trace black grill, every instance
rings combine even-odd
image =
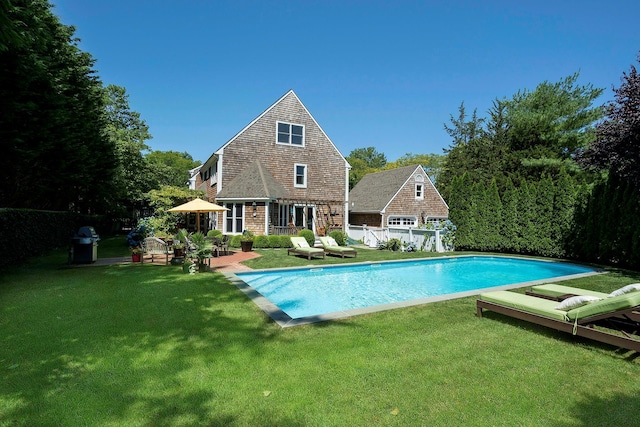
[[[94,228],[89,226],[82,226],[71,239],[72,245],[72,257],[73,263],[94,263],[97,259],[97,249],[99,237]]]

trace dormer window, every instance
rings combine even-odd
[[[277,122],[277,144],[284,144],[296,146],[304,146],[304,126],[300,125],[282,122]]]

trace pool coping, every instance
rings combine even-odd
[[[493,291],[514,289],[547,283],[551,280],[557,282],[608,273],[604,270],[589,266],[596,271],[555,277],[473,290],[384,304],[361,308],[340,311],[298,318],[292,318],[259,292],[239,278],[234,272],[222,272],[227,279],[246,295],[251,301],[281,327],[285,328],[347,318],[360,315],[390,310],[467,297]],[[499,255],[460,255],[458,256],[451,256],[405,259],[407,260],[379,261],[360,262],[345,264],[310,264],[305,266],[251,270],[252,273],[269,272],[275,270],[289,271],[296,270],[306,270],[314,268],[327,268],[345,266],[411,262],[418,260],[424,260],[475,257],[498,258],[507,258],[571,264],[581,266],[585,265],[568,261],[542,259],[531,257],[503,256]]]

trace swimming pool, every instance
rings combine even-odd
[[[559,281],[600,272],[592,268],[574,264],[508,257],[490,256],[462,256],[388,262],[364,263],[334,266],[320,266],[316,268],[276,269],[234,274],[240,281],[238,285],[264,310],[282,326],[332,319],[368,312],[376,311],[477,294],[488,289],[501,289],[519,287],[551,279]]]

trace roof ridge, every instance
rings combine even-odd
[[[265,194],[269,194],[269,191],[263,169],[263,164],[259,161],[261,160],[257,160],[255,161],[258,171],[262,184]]]

